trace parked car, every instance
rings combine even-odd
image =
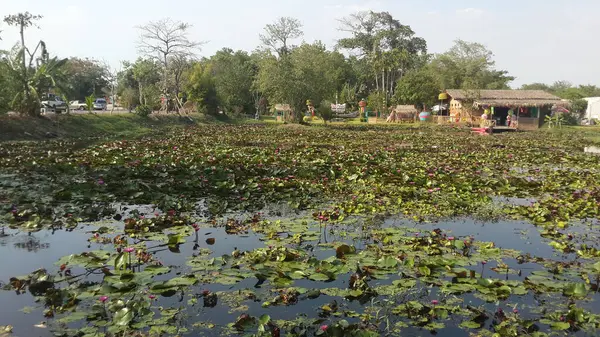
[[[69,106],[71,110],[82,110],[82,111],[87,109],[87,105],[84,101],[80,101],[76,100],[70,102]]]
[[[41,102],[42,106],[48,109],[51,109],[58,113],[62,112],[67,110],[67,105],[59,96],[52,94],[48,94]]]
[[[106,110],[107,108],[107,102],[106,100],[102,98],[97,98],[99,99],[96,99],[93,106],[94,110]]]

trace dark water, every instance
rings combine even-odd
[[[59,268],[55,264],[61,257],[93,250],[101,250],[103,246],[96,244],[89,244],[90,231],[94,226],[80,228],[72,232],[46,230],[30,234],[13,230],[6,230],[5,235],[0,238],[0,281],[6,283],[10,277],[24,275],[40,268],[45,268],[54,273]],[[483,223],[467,219],[460,219],[430,224],[416,224],[403,219],[391,218],[383,222],[382,227],[405,227],[416,232],[439,228],[459,237],[473,235],[477,241],[494,242],[498,248],[518,250],[536,257],[558,260],[575,258],[569,255],[556,253],[548,244],[548,240],[540,236],[539,229],[528,223],[516,221],[502,221],[495,223]],[[35,306],[34,299],[29,293],[18,295],[11,291],[0,291],[0,325],[14,325],[14,336],[51,336],[50,330],[33,327],[44,320],[41,308],[27,314],[19,310],[25,307]],[[209,248],[215,257],[230,253],[235,249],[247,251],[266,246],[260,235],[252,232],[245,235],[227,235],[223,228],[203,228],[198,232],[200,248]],[[246,303],[250,308],[246,311],[255,317],[268,312],[272,318],[293,320],[301,312],[313,317],[316,309],[334,300],[326,295],[312,300],[301,300],[297,305],[263,309],[260,302]],[[188,325],[204,320],[223,326],[234,321],[241,312],[229,313],[230,307],[218,305],[214,308],[205,308],[200,304],[186,309]],[[186,259],[195,253],[193,238],[189,237],[185,244],[181,245],[179,253],[173,253],[167,250],[157,252],[156,257],[166,265],[175,266],[174,273],[186,271]],[[213,292],[243,289],[251,289],[256,292],[269,294],[269,287],[255,288],[256,279],[247,279],[233,286],[215,285],[199,285],[190,291],[199,293],[205,289]],[[347,288],[347,277],[342,275],[335,281],[330,283],[316,282],[308,280],[296,280],[293,286],[307,288]],[[511,275],[510,278],[522,280],[532,271],[540,269],[539,265],[526,263],[517,265],[516,261],[506,261],[511,268],[518,268],[524,272],[521,276]],[[438,331],[438,336],[469,336],[467,331],[454,327],[449,327]],[[168,307],[178,307],[186,304],[187,298],[174,297],[161,299],[161,305]],[[335,254],[332,250],[316,248],[314,253],[318,258],[323,259]],[[415,329],[407,329],[403,335],[429,335],[429,333]],[[355,302],[344,303],[348,309],[359,309],[365,305]],[[370,286],[390,284],[394,278],[375,281]],[[355,239],[349,242],[360,248],[370,242]],[[333,231],[326,240],[345,241]],[[522,296],[522,300],[534,304],[536,300],[532,295]],[[208,246],[204,240],[209,237],[217,240],[214,245]],[[472,300],[471,295],[464,295],[465,303]],[[582,227],[573,231],[585,232],[591,230]],[[214,335],[219,336],[218,329],[214,329]],[[167,279],[169,274],[157,277]]]

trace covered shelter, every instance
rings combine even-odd
[[[418,111],[414,105],[398,105],[394,107],[390,107],[390,114],[385,122],[414,122],[418,113]]]
[[[451,89],[446,91],[450,100],[450,115],[461,118],[469,117],[480,119],[485,114],[484,118],[488,118],[494,128],[504,128],[528,130],[537,129],[543,124],[546,115],[550,115],[553,107],[558,106],[566,106],[569,104],[560,98],[542,90],[473,90]]]

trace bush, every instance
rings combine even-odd
[[[149,116],[152,112],[152,108],[150,106],[146,105],[140,105],[136,107],[135,112],[137,114],[141,116],[145,117]]]
[[[331,103],[329,102],[322,102],[319,107],[317,113],[324,121],[325,122],[331,121],[333,118],[334,114],[332,110],[331,109]]]

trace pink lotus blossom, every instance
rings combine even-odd
[[[455,237],[451,236],[452,237],[448,237],[449,242],[450,241],[454,241],[455,239]]]
[[[135,251],[135,248],[131,247],[128,247],[124,249],[125,252],[130,253]]]
[[[432,300],[431,302],[433,306],[434,304],[434,306],[439,304],[439,301],[437,300]]]
[[[515,308],[514,310],[513,308],[513,313],[518,314],[519,312],[519,310]]]
[[[154,295],[149,295],[149,297],[148,295],[149,299],[153,300],[157,297]]]
[[[110,298],[107,296],[100,296],[99,299],[100,302],[104,303]]]
[[[482,266],[483,265],[486,265],[487,263],[487,261],[483,260],[485,261],[481,261]]]
[[[98,185],[104,185],[105,184],[104,180],[100,179],[97,181]]]
[[[322,325],[320,328],[321,331],[327,331],[328,327],[327,325]]]

